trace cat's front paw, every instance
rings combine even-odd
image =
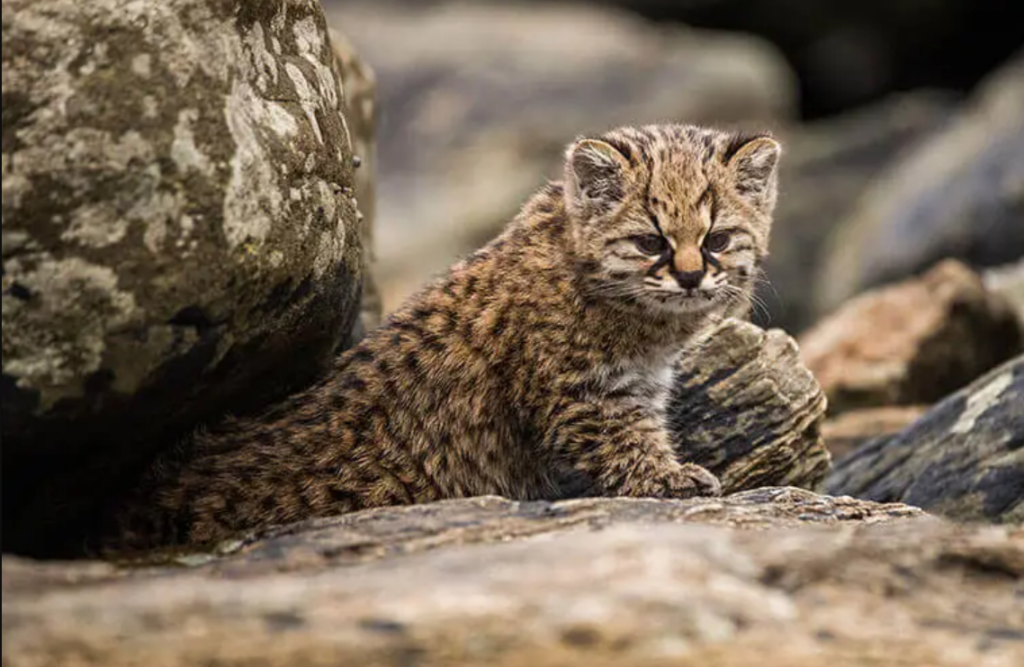
[[[671,492],[669,497],[676,498],[703,497],[717,497],[722,495],[721,484],[718,478],[705,468],[696,464],[689,463],[681,465],[678,474],[672,476],[669,482]]]
[[[721,486],[718,478],[706,469],[696,464],[673,465],[670,469],[647,473],[634,479],[621,490],[621,494],[636,497],[683,499],[695,497],[716,497],[721,495]]]

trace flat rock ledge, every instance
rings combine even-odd
[[[722,498],[679,501],[604,499],[517,503],[491,497],[374,510],[283,527],[222,548],[222,554],[185,555],[159,566],[121,567],[106,563],[47,564],[3,558],[3,660],[5,667],[32,665],[213,665],[510,666],[787,665],[1017,665],[1024,655],[1024,586],[1024,528],[951,524],[908,506],[822,496],[795,488],[764,488]]]

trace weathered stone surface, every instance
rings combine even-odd
[[[292,528],[237,549],[234,554],[193,567],[122,569],[95,563],[49,565],[3,558],[3,645],[5,665],[148,665],[302,665],[545,666],[765,665],[849,667],[898,658],[907,665],[1012,667],[1023,655],[1024,612],[1018,603],[1024,569],[1024,534],[1007,527],[960,527],[922,516],[910,507],[820,496],[794,489],[766,489],[729,498],[684,501],[596,500],[517,504],[490,497],[370,511]],[[775,530],[739,530],[742,525]]]
[[[797,334],[810,325],[820,316],[814,305],[815,277],[819,271],[829,236],[849,215],[861,197],[880,173],[906,156],[954,117],[954,104],[950,96],[930,91],[916,91],[886,99],[869,107],[826,120],[780,128],[776,132],[784,146],[784,157],[780,164],[780,181],[782,193],[775,211],[769,255],[764,266],[767,282],[759,285],[758,296],[761,303],[753,312],[753,321],[763,326],[775,326]]]
[[[1024,257],[1016,263],[993,268],[986,271],[982,274],[983,281],[989,290],[999,295],[1010,303],[1024,327]]]
[[[837,463],[826,482],[827,492],[883,501],[902,501],[958,520],[981,520],[1024,523],[1024,355],[1004,364],[941,402],[897,436],[872,441]]]
[[[878,437],[895,435],[915,421],[927,410],[927,406],[887,406],[861,409],[844,413],[823,422],[821,429],[822,437],[834,461],[855,450],[868,441]]]
[[[957,258],[974,267],[988,267],[1015,261],[1024,256],[1024,52],[984,84],[974,105],[947,129],[881,177],[831,239],[818,284],[817,304],[826,312],[863,289],[915,274],[945,258]]]
[[[340,71],[333,57],[322,10],[315,0],[131,2],[127,0],[4,0],[3,9],[3,363],[4,546],[44,531],[46,511],[76,511],[160,443],[208,416],[249,409],[308,381],[346,338],[358,312],[361,248]]]
[[[225,575],[317,569],[354,564],[448,547],[501,542],[576,529],[601,529],[620,524],[692,522],[747,529],[790,528],[808,524],[834,525],[846,522],[879,523],[925,515],[920,509],[897,503],[882,505],[853,499],[821,496],[796,487],[764,487],[717,498],[699,498],[682,501],[617,498],[585,498],[559,501],[514,502],[497,496],[444,501],[430,504],[385,508],[280,526],[222,544],[215,554],[155,553],[148,563],[205,564]],[[232,555],[231,559],[221,560],[219,555]]]
[[[604,130],[621,123],[663,122],[667,119],[723,124],[752,121],[759,127],[792,116],[796,94],[787,64],[768,43],[746,36],[698,32],[681,27],[659,28],[623,11],[559,3],[369,2],[332,3],[327,15],[341,27],[359,26],[347,34],[378,74],[382,110],[379,152],[380,177],[377,228],[379,278],[386,312],[433,274],[490,239],[547,177],[561,177],[562,151],[578,134]]]
[[[813,488],[825,477],[831,458],[820,437],[820,424],[826,408],[825,396],[812,374],[801,362],[796,342],[779,329],[765,331],[752,324],[737,320],[728,320],[682,357],[669,408],[670,421],[681,458],[703,465],[720,477],[725,493],[760,487],[788,485]]]
[[[377,146],[376,128],[378,115],[376,78],[373,71],[345,36],[337,30],[330,30],[330,36],[344,89],[348,126],[352,140],[353,159],[358,162],[355,174],[355,191],[359,209],[363,256],[363,283],[360,319],[353,333],[353,342],[367,332],[378,327],[382,318],[382,305],[374,270],[375,258],[374,230],[376,214]]]
[[[1005,300],[987,291],[977,274],[953,259],[938,264],[924,275],[860,295],[800,337],[801,355],[827,394],[831,413],[871,406],[931,403],[966,385],[986,371],[1024,349],[1024,332]]]

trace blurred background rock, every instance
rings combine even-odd
[[[492,236],[545,178],[557,177],[561,149],[576,135],[623,123],[674,121],[771,128],[787,143],[780,206],[767,272],[772,284],[761,295],[767,307],[755,319],[799,333],[855,292],[925,270],[938,259],[954,256],[977,268],[1007,264],[1024,255],[1024,76],[1020,75],[1024,26],[1013,19],[1012,3],[929,0],[846,3],[762,0],[614,0],[609,2],[325,0],[329,22],[347,34],[378,77],[380,106],[376,238],[377,271],[385,313],[435,273]]]

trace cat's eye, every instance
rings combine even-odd
[[[633,241],[639,251],[648,255],[662,255],[668,248],[668,243],[664,236],[653,234],[648,234],[634,237]]]
[[[718,253],[724,251],[729,247],[731,236],[730,232],[724,230],[714,232],[707,236],[705,240],[705,246],[708,251],[714,253]]]

